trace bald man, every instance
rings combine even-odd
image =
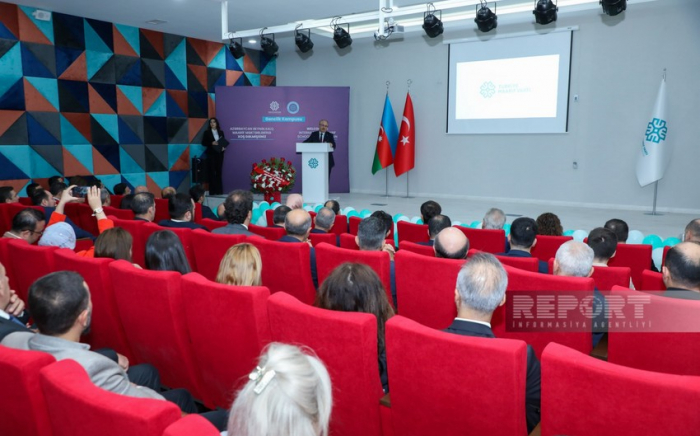
[[[469,248],[469,241],[462,231],[454,227],[447,227],[439,232],[435,238],[434,249],[436,258],[459,259],[466,259]]]
[[[302,209],[303,205],[303,199],[302,195],[298,194],[291,194],[287,197],[285,205],[289,207],[289,208],[293,210],[296,209]]]
[[[675,298],[693,300],[700,300],[700,243],[694,242],[684,242],[671,248],[667,254],[662,271],[663,279],[667,289],[663,296]]]
[[[315,251],[308,238],[311,230],[311,217],[309,213],[302,209],[295,209],[288,212],[285,217],[284,227],[287,234],[280,239],[279,242],[292,243],[307,243],[310,247],[310,255],[311,275],[315,287],[318,288],[318,284],[316,264]]]
[[[700,242],[700,217],[699,219],[695,219],[690,222],[686,227],[684,233],[684,241]]]
[[[133,194],[136,194],[144,192],[149,192],[148,188],[146,186],[140,185],[141,186],[136,186],[134,189]]]

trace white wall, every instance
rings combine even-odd
[[[425,196],[503,199],[536,203],[616,208],[647,209],[652,203],[653,185],[640,189],[635,176],[636,158],[658,89],[663,68],[667,68],[669,140],[676,150],[665,178],[659,184],[659,210],[700,211],[700,197],[697,193],[700,169],[700,3],[696,0],[672,0],[629,5],[627,11],[617,17],[605,17],[599,9],[560,15],[557,26],[579,26],[573,37],[569,133],[550,135],[446,135],[448,47],[440,39],[430,40],[421,33],[410,33],[403,39],[380,45],[370,38],[356,38],[350,50],[338,51],[330,40],[314,36],[315,47],[311,56],[292,51],[294,44],[290,38],[279,39],[281,50],[277,65],[277,86],[350,86],[350,184],[352,193],[383,193],[386,187],[384,171],[372,176],[371,167],[387,81],[391,82],[389,94],[399,120],[404,106],[407,78],[412,80],[411,92],[415,111],[417,138],[416,167],[410,174],[411,195]],[[500,34],[536,29],[533,23],[509,24],[501,18],[498,30]],[[390,168],[389,191],[398,195],[406,194],[406,175],[396,178]],[[475,36],[474,29],[452,30],[447,22],[444,40]],[[573,95],[579,95],[579,102],[573,102]],[[571,168],[574,161],[578,161],[578,169]]]

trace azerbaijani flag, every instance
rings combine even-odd
[[[372,168],[372,173],[375,174],[380,170],[385,168],[393,163],[393,157],[397,142],[398,134],[398,129],[390,100],[387,93],[385,100],[384,108],[378,136]]]

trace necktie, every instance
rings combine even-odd
[[[324,137],[324,133],[321,133],[320,143],[321,142],[323,142]]]
[[[24,324],[17,318],[11,315],[10,314],[10,319],[11,321],[24,327]]]

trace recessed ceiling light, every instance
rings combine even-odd
[[[154,25],[159,25],[167,23],[168,22],[164,20],[154,19],[152,20],[146,21],[147,24]]]
[[[257,42],[257,40],[255,39],[250,39],[249,38],[248,43],[252,44],[256,44]]]

